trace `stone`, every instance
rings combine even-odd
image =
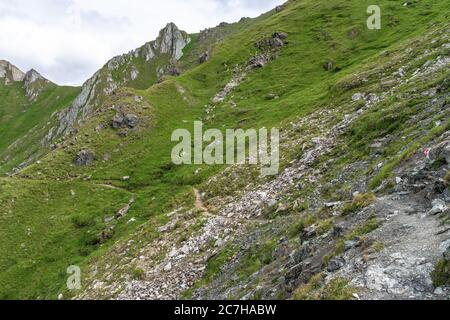
[[[311,250],[309,246],[308,245],[304,245],[299,249],[293,252],[291,256],[294,263],[294,264],[298,264],[308,258],[310,254]]]
[[[429,212],[428,214],[431,215],[435,215],[446,211],[447,209],[446,203],[443,200],[439,199],[434,199],[432,203],[432,208]]]
[[[340,270],[345,264],[345,259],[341,257],[333,257],[329,262],[327,269],[328,272],[334,272]]]
[[[352,96],[352,100],[355,101],[359,101],[363,99],[364,97],[365,96],[361,93],[356,93]]]
[[[127,114],[126,116],[125,114],[124,120],[125,124],[130,128],[134,128],[138,125],[139,119],[136,115],[132,114]]]
[[[209,54],[209,52],[206,52],[202,54],[199,58],[199,63],[202,64],[208,61],[210,57]]]
[[[95,154],[91,151],[84,149],[86,150],[81,150],[76,156],[74,160],[74,164],[78,166],[88,166],[92,164],[94,162],[95,158]]]
[[[279,48],[284,46],[284,42],[279,38],[275,38],[271,39],[269,43],[270,43],[270,47],[273,48]]]
[[[444,291],[442,287],[439,287],[435,289],[434,294],[437,295],[443,295],[444,293]]]
[[[164,272],[168,272],[172,270],[172,264],[170,261],[164,268]]]
[[[255,56],[250,59],[248,65],[249,63],[250,68],[254,69],[257,68],[261,68],[265,66],[268,62],[268,58],[264,55],[258,55],[256,56]]]
[[[402,178],[398,177],[395,178],[396,182],[397,185],[401,183],[403,180]]]
[[[272,36],[274,39],[277,38],[282,40],[286,40],[288,38],[288,34],[283,32],[277,32],[272,35]]]
[[[338,201],[336,202],[330,202],[323,204],[326,206],[324,207],[331,208],[338,206],[342,204],[342,202]]]
[[[348,251],[352,249],[360,246],[361,244],[360,240],[359,239],[357,240],[353,240],[345,241],[344,244],[344,250],[347,251]]]
[[[118,114],[119,115],[114,116],[114,119],[113,117],[111,125],[114,129],[118,129],[123,127],[125,122],[125,120],[123,116]]]
[[[332,232],[332,236],[335,238],[341,237],[344,233],[344,229],[340,226],[334,226]]]
[[[64,298],[63,294],[62,293],[58,295],[57,299],[59,300],[63,300]]]
[[[119,131],[118,134],[119,136],[123,138],[128,136],[129,130],[127,129],[123,129]]]
[[[323,68],[327,71],[331,71],[333,68],[333,63],[330,61],[328,61],[323,64]]]
[[[215,243],[215,247],[219,247],[223,246],[224,242],[223,240],[219,238]]]

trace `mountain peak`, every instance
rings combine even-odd
[[[25,74],[25,73],[15,66],[9,62],[5,60],[0,60],[0,79],[4,79],[6,85],[12,82],[20,82],[24,80]]]
[[[159,36],[155,43],[156,47],[164,54],[169,53],[174,60],[178,60],[182,57],[183,53],[182,51],[185,46],[190,43],[191,39],[187,33],[179,30],[175,23],[170,22],[160,31]]]
[[[25,75],[23,81],[24,79],[25,86],[27,86],[33,83],[38,80],[46,80],[41,74],[34,69],[30,69]]]

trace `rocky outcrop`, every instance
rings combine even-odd
[[[18,68],[7,61],[3,60],[0,60],[0,79],[3,79],[5,84],[9,84],[13,82],[20,82],[24,80],[25,74]]]
[[[15,82],[23,82],[23,85],[26,91],[26,95],[31,102],[36,101],[39,95],[45,87],[45,84],[51,83],[34,69],[32,69],[25,73],[15,66],[9,62],[4,60],[0,60],[0,79],[4,79],[4,84],[7,85],[11,84]]]
[[[186,33],[179,30],[177,26],[173,23],[169,23],[164,29],[160,31],[158,39],[155,41],[154,46],[161,54],[169,54],[173,60],[178,60],[182,57],[183,53],[182,51],[186,45],[190,43],[191,39]]]
[[[39,73],[36,70],[32,69],[26,73],[24,79],[24,87],[26,91],[26,95],[29,99],[31,101],[36,101],[39,95],[42,91],[43,90],[46,83],[50,83],[51,82],[46,79]]]

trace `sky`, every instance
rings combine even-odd
[[[156,38],[159,31],[169,22],[174,22],[182,30],[192,33],[198,32],[203,29],[216,26],[221,22],[236,22],[242,17],[255,17],[274,8],[286,0],[0,0],[0,58],[9,61],[25,72],[33,68],[55,83],[69,85],[80,85],[114,56],[128,52]]]

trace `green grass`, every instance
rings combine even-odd
[[[60,87],[55,85],[49,84],[44,88],[35,102],[30,102],[25,94],[25,90],[22,83],[15,83],[6,86],[0,82],[0,174],[3,174],[19,164],[35,152],[37,152],[41,141],[36,139],[30,130],[36,130],[36,127],[45,126],[50,117],[53,113],[69,106],[81,89],[74,87]],[[6,149],[17,140],[26,137],[18,147],[19,151],[15,150],[13,155]]]
[[[193,121],[205,117],[205,107],[211,99],[231,78],[233,72],[225,66],[244,65],[256,52],[255,41],[280,30],[289,33],[289,45],[281,50],[278,58],[264,68],[251,73],[224,103],[218,104],[214,112],[215,117],[205,123],[206,128],[236,128],[285,127],[292,121],[318,110],[330,108],[350,100],[352,92],[337,86],[353,78],[355,74],[379,63],[381,51],[397,48],[399,43],[423,34],[434,24],[447,21],[448,1],[422,1],[409,8],[395,1],[378,1],[386,15],[386,25],[379,31],[369,31],[365,26],[368,1],[321,1],[305,0],[292,2],[279,14],[269,13],[259,18],[231,26],[221,32],[219,44],[215,45],[209,62],[198,66],[195,62],[203,48],[195,41],[186,49],[186,55],[180,63],[186,72],[181,76],[156,84],[151,72],[141,72],[141,77],[117,92],[116,96],[100,100],[105,110],[83,124],[76,139],[70,140],[66,148],[53,151],[12,179],[4,180],[2,188],[10,191],[1,194],[0,221],[1,263],[0,298],[53,298],[65,287],[65,269],[69,264],[79,264],[86,270],[100,259],[108,259],[113,243],[130,239],[139,226],[146,226],[151,230],[144,241],[150,241],[159,235],[154,229],[168,221],[164,214],[182,205],[192,205],[192,186],[204,184],[208,179],[223,170],[224,166],[172,166],[170,156],[174,144],[170,140],[173,130],[180,128],[193,129]],[[392,132],[414,113],[411,105],[406,114],[386,114],[379,110],[354,125],[354,139],[347,159],[367,157],[366,146],[358,144],[362,137],[368,143],[375,138]],[[115,113],[106,107],[119,104],[143,119],[142,125],[122,139],[109,125]],[[269,242],[256,249],[243,261],[240,276],[248,276],[269,262],[273,243]],[[128,224],[126,219],[117,223],[105,240],[97,237],[107,227],[101,219],[113,213],[127,203],[133,192],[137,199],[127,215],[137,222]],[[211,260],[201,285],[208,284],[235,250],[227,248]],[[23,128],[9,127],[11,137],[0,139],[0,151],[42,120],[31,117],[22,121],[28,125]],[[95,152],[97,159],[91,167],[76,167],[71,164],[75,154],[85,146]],[[69,102],[78,89],[71,89],[57,104],[47,110],[42,119]],[[292,227],[291,236],[312,223],[306,218]],[[342,283],[336,283],[330,290],[330,297],[341,297]],[[373,185],[388,177],[396,161],[374,180]],[[333,60],[336,68],[332,71],[323,70],[323,62]],[[39,232],[31,243],[25,231],[28,227]],[[320,223],[324,233],[330,230],[333,224],[331,220]],[[356,233],[363,234],[374,228],[375,221]],[[22,104],[21,96],[11,97],[11,105]],[[30,147],[38,145],[27,140],[29,145],[18,158],[24,158]],[[24,254],[17,246],[22,243],[33,253]],[[144,104],[135,103],[133,95],[144,96]],[[85,197],[72,199],[70,189]],[[97,184],[111,184],[119,189],[104,188]],[[349,37],[349,30],[358,30],[357,37]],[[279,99],[267,100],[268,94],[277,94]],[[12,190],[24,193],[16,199]],[[104,130],[96,131],[98,124],[104,124]],[[136,59],[135,64],[144,68],[143,62]],[[231,108],[230,99],[238,105]]]

